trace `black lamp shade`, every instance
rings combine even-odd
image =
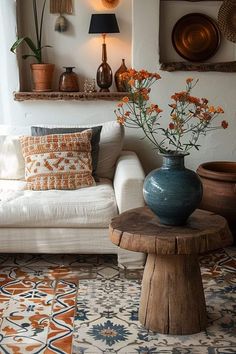
[[[115,14],[92,14],[91,17],[90,25],[89,29],[89,33],[93,34],[104,33],[119,33],[119,27],[116,18]]]

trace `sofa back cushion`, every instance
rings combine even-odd
[[[83,187],[87,187],[95,184],[92,174],[91,144],[92,130],[90,129],[80,133],[66,134],[60,134],[41,136],[22,136],[20,140],[22,147],[22,152],[25,159],[25,178],[27,182],[27,189],[36,190],[59,189],[77,189]]]
[[[7,135],[1,135],[0,138],[0,179],[11,179],[15,180],[24,179],[25,175],[25,170],[24,159],[22,154],[21,145],[19,140],[19,136]]]
[[[97,170],[97,176],[106,178],[113,179],[115,169],[115,165],[118,158],[121,152],[123,147],[124,135],[124,126],[120,125],[115,121],[111,121],[103,124],[101,135],[100,148],[98,165]]]

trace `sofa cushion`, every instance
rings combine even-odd
[[[92,164],[93,168],[92,173],[93,177],[98,181],[98,177],[96,175],[96,171],[98,162],[99,150],[100,135],[102,128],[102,126],[96,126],[91,128],[92,130],[92,135],[91,142],[92,148],[91,152],[92,158]],[[31,128],[31,132],[32,136],[41,136],[53,134],[62,134],[80,132],[89,128],[85,127],[85,128],[51,128],[36,126],[32,126]]]
[[[22,227],[26,228],[31,227],[42,227],[59,228],[63,227],[67,228],[79,227],[90,228],[99,228],[108,227],[111,218],[117,215],[117,210],[116,201],[112,184],[110,180],[106,179],[101,179],[101,181],[95,186],[74,190],[49,190],[43,191],[17,190],[14,181],[7,181],[7,183],[0,184],[0,209],[1,227]]]
[[[22,147],[22,152],[25,159],[25,178],[27,182],[27,188],[33,190],[58,189],[74,189],[94,185],[95,182],[92,176],[91,142],[92,133],[91,128],[80,133],[66,134],[60,134],[41,136],[24,136],[20,138],[20,140]]]
[[[100,149],[100,153],[98,165],[97,170],[97,175],[100,177],[108,178],[112,179],[114,177],[115,165],[118,158],[121,152],[123,147],[124,133],[124,127],[119,124],[115,121],[111,121],[103,124],[103,127],[101,135]]]
[[[102,128],[100,139],[100,144],[98,164],[96,173],[98,177],[100,177],[112,179],[114,175],[116,161],[120,154],[123,146],[124,134],[124,127],[118,123],[114,120],[115,121],[110,121],[102,123],[101,122]],[[53,128],[92,128],[96,126],[95,124],[87,125],[56,125],[58,126],[52,125],[38,125],[42,127]]]
[[[25,170],[24,159],[22,154],[21,145],[19,140],[19,136],[1,135],[0,138],[0,179],[16,179],[14,180],[24,179],[25,174]]]

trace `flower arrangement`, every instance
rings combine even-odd
[[[221,128],[226,129],[229,124],[224,120],[217,124],[215,119],[224,112],[221,106],[215,107],[209,104],[207,98],[199,98],[191,95],[192,90],[199,81],[191,78],[186,79],[186,87],[184,91],[178,92],[171,96],[172,101],[169,105],[171,109],[170,112],[168,127],[163,127],[161,114],[162,110],[158,105],[149,103],[149,95],[151,90],[151,86],[161,78],[159,74],[149,72],[144,70],[138,71],[131,69],[122,74],[122,80],[125,81],[129,95],[124,97],[118,104],[115,113],[119,123],[128,127],[135,128],[141,128],[145,137],[152,142],[157,150],[162,153],[186,153],[193,147],[199,150],[198,141],[201,135],[205,135],[210,131]],[[160,132],[162,139],[157,138]]]

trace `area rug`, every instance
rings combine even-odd
[[[178,336],[162,335],[145,330],[138,321],[138,309],[140,294],[142,272],[122,270],[117,267],[115,256],[42,255],[0,255],[0,312],[1,316],[0,333],[0,354],[55,353],[64,354],[163,354],[231,354],[236,353],[236,248],[228,248],[201,257],[201,266],[208,313],[208,326],[206,331],[188,336]]]

